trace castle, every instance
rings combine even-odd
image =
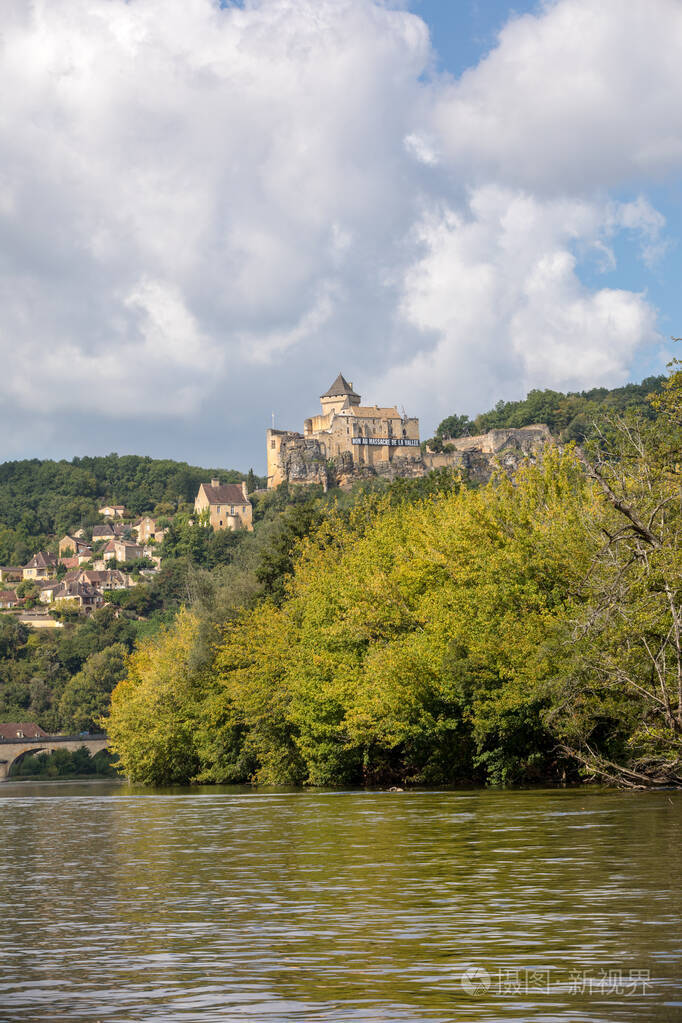
[[[399,412],[397,407],[363,406],[352,385],[340,373],[332,385],[320,398],[321,413],[305,420],[303,433],[273,429],[267,430],[267,464],[268,488],[274,488],[285,482],[298,484],[349,485],[358,480],[379,476],[389,479],[424,476],[434,469],[449,468],[459,470],[472,482],[486,482],[496,465],[512,473],[525,458],[533,458],[552,437],[545,424],[493,430],[484,435],[454,439],[442,453],[420,448],[419,420]]]
[[[306,483],[317,482],[327,485],[331,462],[337,472],[343,475],[410,474],[410,463],[416,466],[421,460],[418,419],[401,414],[396,407],[362,406],[360,397],[340,372],[332,386],[320,397],[321,413],[305,420],[303,433],[271,429],[267,430],[267,459],[268,487],[275,487],[285,481]]]

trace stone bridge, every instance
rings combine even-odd
[[[81,736],[48,735],[35,738],[13,739],[0,739],[0,782],[8,780],[10,770],[13,764],[25,754],[40,751],[52,752],[58,749],[64,749],[73,752],[85,746],[92,756],[104,749],[108,748],[109,742],[108,737],[104,734],[89,734]]]

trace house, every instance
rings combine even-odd
[[[84,550],[92,551],[87,542],[79,538],[72,534],[67,534],[59,541],[59,558],[76,556]]]
[[[11,722],[9,723],[0,723],[0,739],[7,741],[13,741],[17,739],[47,737],[47,733],[39,726],[33,723],[17,722]]]
[[[86,614],[101,606],[103,602],[103,598],[100,592],[91,585],[77,581],[71,582],[63,582],[54,590],[53,604],[61,605],[77,606],[80,611]]]
[[[219,480],[213,478],[209,484],[201,483],[195,502],[195,511],[199,516],[208,512],[208,521],[214,530],[228,529],[233,530],[253,530],[252,517],[253,513],[251,503],[247,495],[246,483],[234,484],[221,484]]]
[[[122,563],[127,563],[139,560],[145,556],[143,548],[133,542],[125,540],[113,540],[116,560]]]
[[[106,524],[94,526],[92,532],[92,539],[93,543],[113,538],[116,534],[112,525],[108,523],[104,523]]]
[[[143,548],[131,541],[115,539],[111,539],[106,545],[102,553],[102,560],[105,562],[115,559],[119,562],[124,563],[130,563],[141,559],[144,555]]]
[[[91,585],[101,592],[110,590],[131,588],[130,576],[119,570],[81,570],[78,581]]]
[[[61,565],[69,571],[78,568],[79,564],[79,558],[74,556],[75,557],[61,558],[60,561]]]
[[[139,544],[145,544],[152,540],[158,543],[162,541],[168,530],[159,528],[156,520],[150,516],[143,516],[133,524],[133,528],[137,536],[137,540]]]
[[[60,588],[61,583],[56,580],[50,580],[40,583],[40,590],[38,599],[40,603],[49,604],[53,602],[55,592]]]
[[[17,596],[16,591],[12,590],[0,590],[0,609],[9,609],[18,606],[21,601]]]
[[[20,582],[23,577],[23,570],[22,566],[0,566],[0,583],[5,582]]]
[[[116,559],[116,551],[113,539],[110,539],[103,548],[101,554],[102,561],[105,562]],[[92,564],[96,565],[100,563],[97,561]]]
[[[92,533],[92,542],[95,543],[115,538],[122,538],[131,536],[131,527],[122,523],[107,523],[100,526],[94,526]]]
[[[51,578],[56,574],[57,558],[52,554],[45,552],[37,552],[23,568],[23,579],[28,579],[37,581]]]
[[[125,515],[125,506],[121,505],[104,505],[98,509],[98,513],[108,518],[123,518]]]

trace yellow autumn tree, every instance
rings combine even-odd
[[[175,622],[156,635],[143,641],[129,659],[127,675],[113,691],[109,716],[102,722],[110,738],[112,751],[118,755],[121,767],[130,780],[156,784],[186,783],[196,775],[200,764],[196,750],[196,730],[209,679],[204,670],[193,668],[193,653],[198,634],[199,621],[190,611],[181,610]]]

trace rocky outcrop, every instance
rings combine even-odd
[[[285,479],[292,484],[321,484],[326,490],[330,482],[327,463],[317,440],[307,439],[300,435],[292,434],[282,446],[281,453],[282,468]]]
[[[550,431],[543,423],[532,426],[516,429],[493,430],[486,434],[473,437],[459,438],[451,442],[453,450],[440,452],[427,451],[418,459],[401,458],[397,453],[391,462],[378,462],[373,465],[359,465],[353,462],[352,452],[345,452],[328,461],[322,452],[320,442],[295,433],[287,434],[281,449],[281,461],[284,478],[291,484],[320,484],[326,490],[330,484],[348,488],[358,481],[380,478],[392,481],[398,478],[420,478],[437,469],[449,468],[461,471],[466,480],[473,484],[485,484],[497,467],[513,475],[526,459],[535,460],[545,445],[552,442]]]
[[[358,481],[381,478],[391,482],[399,478],[419,478],[425,476],[431,471],[421,459],[395,457],[391,462],[379,462],[371,466],[367,465],[361,466],[353,463],[351,453],[343,453],[332,460],[330,464],[330,470],[334,484],[346,489]]]
[[[524,461],[536,459],[547,444],[554,441],[545,423],[521,428],[509,428],[492,430],[485,434],[455,439],[447,444],[455,450],[439,452],[426,451],[422,458],[429,471],[445,467],[459,469],[470,483],[485,484],[497,467],[510,474],[516,472]]]

